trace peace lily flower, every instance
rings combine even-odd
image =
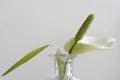
[[[111,37],[107,38],[109,37],[101,38],[95,37],[85,36],[81,39],[83,40],[79,40],[73,49],[71,53],[71,54],[75,54],[82,53],[95,50],[102,50],[111,49],[114,45],[116,41],[114,38],[109,38]],[[70,39],[65,45],[64,48],[66,52],[69,52],[73,44],[75,43],[74,38]]]

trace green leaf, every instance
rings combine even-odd
[[[57,60],[58,67],[59,73],[59,79],[62,80],[63,80],[63,76],[64,72],[63,74],[64,64],[65,62],[61,60],[62,59],[58,57]]]
[[[46,45],[44,46],[43,46],[39,48],[32,51],[18,61],[12,66],[4,73],[1,75],[3,76],[9,73],[14,70],[18,67],[26,62],[35,56],[40,52],[49,46],[50,45]]]
[[[64,78],[65,73],[64,68],[65,62],[62,60],[60,54],[61,56],[61,52],[58,48],[56,52],[57,56],[56,54],[57,57],[56,57],[58,68],[59,76],[59,80],[63,80]]]
[[[61,54],[61,51],[58,49],[57,48],[56,54],[59,55]]]

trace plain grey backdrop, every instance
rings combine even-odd
[[[57,47],[58,47],[64,52],[63,46],[66,41],[73,37],[76,32],[86,17],[91,13],[95,14],[95,18],[94,21],[91,26],[86,35],[92,36],[109,37],[113,37],[117,39],[117,41],[116,45],[113,49],[104,51],[94,51],[79,55],[74,61],[74,75],[82,80],[120,80],[120,41],[119,43],[120,35],[120,1],[118,0],[0,0],[0,74],[1,74],[13,64],[18,60],[28,53],[28,52],[41,46],[47,44],[52,44]],[[52,61],[48,56],[48,54],[55,53],[55,47],[49,47],[44,51],[25,64],[18,68],[14,71],[4,77],[0,77],[0,80],[48,80],[45,78],[50,78],[52,66],[51,61]]]

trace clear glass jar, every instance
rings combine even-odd
[[[50,79],[47,80],[80,80],[80,79],[73,77],[73,61],[76,55],[61,54],[56,54],[58,55],[52,54],[48,55],[52,58],[53,62],[53,66],[52,75]]]

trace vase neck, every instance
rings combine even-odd
[[[63,66],[61,66],[59,66],[57,59],[55,58],[54,63],[53,67],[54,65],[53,69],[53,73],[54,77],[56,77],[60,76],[60,71],[59,73],[60,67],[62,68],[62,70],[66,70],[65,71],[65,75],[63,76],[72,76],[73,70],[72,71],[73,67],[73,59],[70,59],[68,56],[65,60],[61,60],[65,63],[61,65]],[[63,71],[63,72],[64,72],[64,71]]]

